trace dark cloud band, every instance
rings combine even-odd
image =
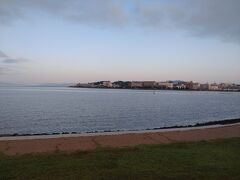
[[[3,62],[4,63],[9,63],[10,64],[17,63],[21,62],[17,59],[7,58],[8,59],[4,59]]]
[[[12,64],[22,63],[27,61],[29,60],[18,58],[17,59],[11,58],[7,58],[2,61],[3,63]]]
[[[7,64],[15,64],[24,62],[29,61],[28,59],[20,58],[12,58],[7,55],[0,50],[0,59],[1,57],[0,62]]]
[[[143,28],[153,28],[157,30],[168,29],[175,29],[187,31],[197,36],[214,36],[226,40],[240,42],[240,20],[239,22],[240,13],[239,9],[240,5],[240,0],[201,0],[197,1],[191,0],[183,0],[179,1],[171,0],[167,1],[163,0],[121,0],[117,1],[111,0],[68,0],[70,1],[62,0],[20,0],[2,0],[0,3],[0,21],[3,24],[9,23],[17,18],[26,17],[28,11],[35,12],[42,12],[71,21],[83,24],[91,25],[112,26],[130,26],[134,25]]]

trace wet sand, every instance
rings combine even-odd
[[[206,140],[229,138],[236,137],[240,137],[240,123],[236,123],[238,124],[226,125],[210,126],[194,128],[189,128],[145,131],[133,132],[106,133],[84,134],[66,135],[38,136],[6,137],[0,137],[0,152],[9,155],[18,155],[34,153],[41,153],[64,152],[87,151],[93,150],[99,147],[105,148],[110,147],[127,147],[134,146],[142,144],[158,144],[178,142],[188,142]]]

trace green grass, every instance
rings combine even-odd
[[[79,152],[71,154],[65,154],[61,153],[33,155],[13,156],[0,155],[0,179],[87,179],[202,179],[240,179],[240,138],[233,138],[235,139],[220,140],[204,142],[190,143],[183,143],[164,145],[144,145],[133,148],[101,149],[91,152]]]

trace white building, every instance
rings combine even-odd
[[[215,91],[219,90],[219,86],[215,83],[214,84],[210,84],[209,89],[210,90]]]
[[[160,82],[156,83],[159,88],[173,89],[173,83],[169,82]]]

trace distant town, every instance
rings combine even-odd
[[[206,91],[240,91],[240,86],[239,84],[227,83],[222,83],[216,84],[218,83],[207,83],[203,84],[196,82],[191,81],[189,82],[177,80],[178,81],[166,81],[162,82],[152,81],[117,81],[113,82],[109,81],[102,81],[87,83],[79,83],[70,87],[81,88],[97,88],[128,89],[153,89],[172,90],[185,90]]]

